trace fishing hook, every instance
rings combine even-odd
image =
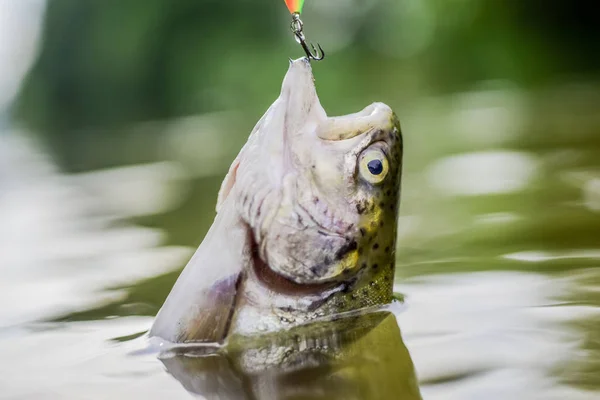
[[[313,44],[311,42],[312,52],[306,43],[306,39],[303,33],[303,23],[300,19],[300,13],[293,13],[292,16],[293,19],[291,25],[291,29],[295,36],[297,42],[301,45],[305,52],[308,60],[312,60],[319,61],[325,59],[325,53],[321,46],[317,43],[318,48]]]

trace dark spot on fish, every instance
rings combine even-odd
[[[319,202],[319,198],[315,196],[314,198],[313,196],[313,203],[316,204]]]
[[[380,202],[379,205],[379,207],[383,208],[384,206],[385,208],[385,203],[384,202]]]
[[[314,165],[312,165],[312,168],[315,169],[317,167]]]
[[[367,265],[367,264],[363,262],[361,266],[361,269],[366,269]]]
[[[357,213],[362,215],[366,210],[366,206],[362,203],[357,203],[356,206]]]
[[[383,227],[384,226],[384,222],[385,221],[381,220],[379,225],[381,226],[379,227]]]
[[[342,258],[349,252],[357,249],[358,246],[356,241],[352,240],[343,246],[336,252],[335,257],[338,260]]]
[[[387,196],[390,196],[391,195],[391,191],[389,188],[386,193]]]
[[[247,204],[248,199],[248,195],[245,195],[244,198],[243,202],[245,206],[246,202]]]
[[[374,265],[373,263],[372,269],[374,269],[374,270],[378,269],[378,265],[376,262]]]
[[[360,229],[361,236],[363,236],[363,238],[366,234],[366,229],[362,227]]]
[[[327,267],[331,262],[330,258],[329,257],[325,257],[322,263],[320,263],[311,267],[310,266],[310,270],[315,276],[319,277],[322,277],[327,271]]]
[[[387,246],[385,249],[385,251],[386,253],[390,251],[390,246]]]

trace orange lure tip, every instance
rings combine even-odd
[[[285,0],[285,2],[291,14],[292,13],[301,13],[304,4],[304,0]]]

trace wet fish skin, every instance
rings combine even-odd
[[[180,277],[156,319],[151,334],[176,342],[203,341],[222,341],[231,333],[248,334],[277,330],[327,315],[391,302],[395,264],[396,232],[401,183],[403,145],[399,121],[391,109],[382,103],[374,103],[359,113],[338,117],[328,117],[318,99],[310,64],[302,58],[291,63],[283,83],[281,94],[256,126],[232,165],[223,183],[217,202],[217,217],[207,237]]]

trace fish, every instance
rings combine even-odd
[[[393,290],[397,228],[401,188],[403,141],[399,120],[390,107],[382,103],[374,103],[357,113],[329,118],[319,100],[310,62],[304,58],[290,62],[279,96],[256,125],[225,176],[218,194],[215,219],[204,239],[180,275],[156,317],[148,336],[174,343],[222,343],[231,335],[251,335],[281,330],[340,313],[389,304],[394,300]]]

